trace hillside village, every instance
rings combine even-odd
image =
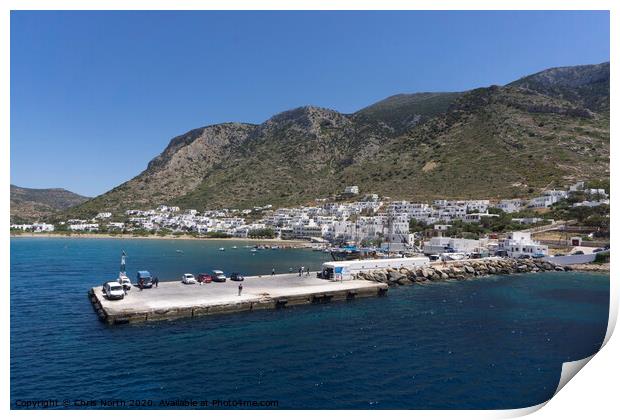
[[[461,252],[487,254],[496,250],[488,247],[497,243],[495,234],[500,233],[522,246],[517,251],[520,255],[527,246],[531,254],[547,254],[547,248],[532,240],[529,235],[511,235],[508,231],[530,230],[555,224],[548,210],[562,204],[570,209],[593,208],[609,204],[609,197],[604,188],[592,188],[581,181],[560,190],[546,190],[540,196],[529,199],[504,199],[493,202],[487,199],[473,200],[435,200],[429,203],[390,200],[375,194],[361,194],[358,186],[349,186],[333,200],[317,198],[314,205],[285,208],[275,208],[271,205],[242,209],[199,210],[162,205],[154,209],[132,209],[116,215],[112,211],[100,212],[91,220],[71,219],[57,223],[12,224],[11,228],[13,232],[117,233],[170,235],[189,234],[199,237],[226,238],[257,238],[300,239],[333,246],[351,244],[388,249],[393,252],[423,252],[427,254],[438,254],[446,252]]]

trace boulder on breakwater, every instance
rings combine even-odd
[[[508,258],[495,258],[491,259],[467,260],[418,267],[414,269],[404,268],[392,268],[372,270],[356,274],[353,278],[383,283],[390,286],[407,285],[431,281],[460,280],[489,275],[557,271],[571,271],[570,266],[564,266],[541,260],[520,260]]]

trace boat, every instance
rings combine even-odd
[[[183,253],[183,251],[178,249],[177,248],[176,253]]]
[[[343,261],[365,259],[373,258],[377,258],[377,254],[376,250],[367,248],[359,248],[355,246],[346,246],[341,248],[333,248],[329,251],[334,261]]]
[[[254,253],[258,251],[257,250],[256,248],[252,248],[251,250],[250,248],[250,252]]]
[[[237,249],[237,246],[232,246],[232,249]]]
[[[225,251],[225,248],[224,247],[220,247],[219,250],[220,251]]]
[[[467,255],[464,253],[452,252],[454,253],[443,253],[442,252],[441,257],[443,261],[455,261],[462,260],[467,258]]]

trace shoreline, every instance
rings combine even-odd
[[[296,239],[290,240],[277,239],[241,238],[220,238],[194,237],[190,235],[178,235],[180,236],[169,235],[162,236],[154,235],[111,234],[93,233],[74,233],[70,234],[50,233],[35,233],[28,232],[16,234],[11,232],[10,238],[56,238],[79,239],[141,239],[164,240],[184,240],[207,241],[227,241],[250,242],[260,243],[281,244],[299,246],[311,244],[310,241]]]
[[[610,263],[594,264],[596,263],[590,263],[586,264],[575,264],[570,266],[573,271],[581,272],[602,273],[610,273]]]

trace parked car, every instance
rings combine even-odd
[[[591,252],[596,253],[601,252],[605,250],[602,248],[597,248],[595,249]]]
[[[223,271],[219,270],[213,270],[212,273],[212,281],[217,282],[224,282],[226,281],[226,277]]]
[[[211,275],[206,273],[200,273],[197,278],[198,282],[201,283],[208,283],[212,282],[213,279]]]
[[[115,281],[112,281],[104,283],[103,288],[103,292],[107,299],[112,300],[119,300],[124,298],[125,294],[123,287],[119,282]]]
[[[562,253],[558,253],[558,254],[553,255],[556,257],[558,257],[564,256],[566,255]]]
[[[244,281],[244,276],[239,273],[235,272],[232,272],[230,276],[230,280],[235,281]]]
[[[571,255],[584,255],[584,252],[580,250],[576,251]]]
[[[189,273],[185,273],[187,274],[183,274],[182,279],[182,283],[187,284],[196,284],[197,282],[197,281],[193,274]]]
[[[527,254],[523,254],[519,256],[518,259],[532,259],[532,256]]]
[[[152,276],[151,276],[150,272],[145,270],[142,270],[137,272],[137,283],[140,288],[141,280],[142,282],[142,288],[152,288],[153,284]]]
[[[124,290],[130,290],[132,285],[130,280],[124,273],[120,273],[118,278],[117,281],[122,286]]]

